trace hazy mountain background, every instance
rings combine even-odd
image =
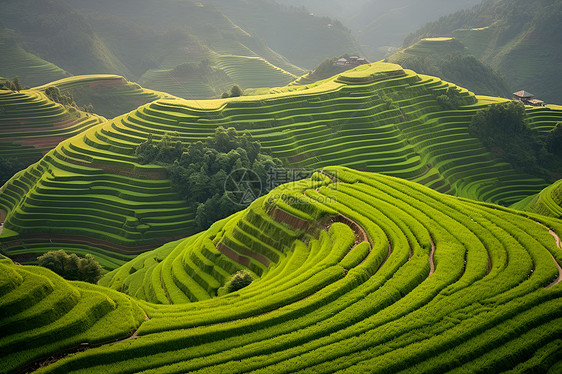
[[[327,57],[345,53],[358,53],[359,49],[350,32],[338,22],[311,16],[302,10],[262,1],[243,2],[211,0],[202,2],[187,0],[122,0],[118,1],[52,0],[6,0],[0,2],[0,12],[3,16],[0,22],[0,46],[10,46],[12,52],[2,60],[0,76],[19,75],[25,85],[38,85],[72,74],[112,73],[121,75],[146,87],[166,91],[185,98],[204,98],[216,96],[236,83],[243,88],[284,85],[295,79]],[[28,71],[42,65],[44,71],[51,71],[42,79],[29,76]],[[244,28],[235,23],[239,19]],[[273,18],[276,22],[264,22]]]
[[[506,79],[512,92],[524,89],[551,103],[562,103],[562,92],[559,87],[562,80],[562,21],[562,2],[557,0],[488,0],[470,10],[463,10],[428,24],[406,38],[404,47],[410,46],[422,38],[430,36],[453,36],[467,48],[468,52],[501,73]]]
[[[496,71],[473,56],[465,46],[454,38],[426,38],[418,41],[411,46],[390,56],[386,60],[423,74],[432,75],[457,84],[481,95],[508,97],[511,93],[507,83],[503,76]]]
[[[482,0],[395,0],[391,1],[381,0],[277,0],[279,3],[302,7],[318,16],[328,16],[339,20],[347,27],[352,30],[353,35],[359,42],[366,57],[372,60],[382,59],[390,53],[396,52],[400,47],[405,37],[428,22],[437,20],[441,17],[462,9],[466,9],[478,4]]]
[[[505,96],[522,88],[549,102],[562,103],[558,82],[562,81],[562,42],[560,25],[562,2],[553,0],[486,0],[399,0],[393,1],[371,0],[118,0],[2,0],[0,4],[0,47],[5,52],[0,55],[0,76],[11,77],[19,75],[25,85],[39,85],[71,75],[101,73],[118,74],[145,87],[192,99],[217,97],[237,83],[244,89],[286,85],[316,67],[327,58],[347,54],[360,54],[372,61],[386,58],[422,73],[435,75],[465,86],[478,93]],[[400,52],[423,38],[451,36],[458,42],[453,49],[420,53],[419,47]]]

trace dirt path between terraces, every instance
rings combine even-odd
[[[430,272],[428,276],[428,277],[432,275],[433,274],[435,270],[434,255],[436,248],[436,246],[433,239],[431,235],[430,234],[431,249],[430,256],[429,254]]]
[[[546,287],[547,289],[552,287],[561,282],[562,280],[562,268],[554,256],[554,255],[551,254],[551,256],[558,269],[558,277],[550,284]],[[559,236],[552,229],[548,228],[550,234],[554,237],[556,244],[557,248],[561,249],[561,241]]]
[[[545,287],[546,289],[550,288],[554,286],[562,281],[562,268],[555,257],[554,257],[551,252],[550,254],[558,270],[558,276],[552,283]],[[549,234],[552,235],[555,241],[556,245],[556,247],[560,249],[561,247],[561,242],[560,238],[556,232],[550,228],[543,224],[539,222],[535,222],[540,225],[549,231]]]
[[[552,287],[559,283],[562,279],[562,268],[558,262],[557,261],[555,257],[551,254],[551,256],[558,269],[558,276],[552,283],[545,287],[547,289]]]
[[[561,240],[559,236],[551,229],[549,227],[549,233],[554,237],[556,244],[557,247],[560,248],[561,248]]]

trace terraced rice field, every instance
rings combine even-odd
[[[293,167],[317,168],[332,164],[379,172],[416,181],[442,192],[496,203],[511,204],[548,186],[544,181],[515,171],[507,164],[492,158],[478,140],[469,136],[467,128],[472,116],[479,110],[502,99],[478,96],[435,77],[420,75],[392,64],[378,63],[357,68],[315,85],[280,89],[274,94],[223,100],[192,101],[158,100],[89,130],[71,140],[63,142],[36,164],[5,185],[0,201],[0,208],[8,213],[2,238],[6,253],[13,255],[43,253],[46,244],[75,243],[101,249],[95,252],[107,260],[105,266],[112,268],[139,253],[193,233],[194,208],[179,200],[172,190],[164,169],[154,165],[139,165],[134,155],[135,147],[152,134],[156,140],[169,133],[186,144],[213,135],[217,126],[234,127],[239,131],[248,131],[267,149]],[[435,99],[449,87],[455,87],[466,101],[459,110],[442,111]],[[542,129],[553,127],[562,114],[560,108],[533,109],[533,115],[546,114],[550,120],[541,122]]]
[[[0,76],[11,79],[17,76],[21,79],[23,85],[32,86],[42,84],[69,76],[70,74],[52,63],[44,60],[33,54],[28,52],[16,43],[9,41],[0,34],[0,49],[2,52],[0,55]]]
[[[77,111],[71,113],[63,106],[52,101],[39,91],[33,90],[24,90],[18,93],[6,90],[0,90],[0,157],[24,159],[34,163],[44,154],[55,147],[60,141],[74,136],[87,129],[104,122],[106,118]]]
[[[147,72],[140,78],[139,82],[144,86],[159,90],[165,91],[176,96],[191,99],[202,99],[216,97],[221,94],[215,90],[215,87],[211,85],[200,76],[194,76],[187,79],[180,79],[174,76],[172,69],[152,69]],[[228,80],[225,83],[217,81],[217,86],[224,91],[233,84]]]
[[[151,69],[140,78],[139,82],[144,86],[167,92],[176,96],[188,99],[206,99],[220,97],[223,92],[227,92],[235,84],[243,88],[259,88],[284,86],[295,80],[297,76],[278,67],[260,57],[232,55],[220,55],[215,53],[209,56],[210,61],[214,61],[212,66],[205,75],[198,73],[184,74],[174,73],[174,69]]]
[[[253,57],[230,55],[223,55],[217,58],[217,66],[224,70],[231,79],[243,88],[277,87],[286,86],[298,77],[278,67],[273,65],[264,59],[259,57]]]
[[[539,194],[531,196],[513,205],[512,208],[531,212],[540,214],[551,217],[562,218],[562,178],[540,192]]]
[[[562,288],[561,281],[562,250],[556,240],[562,229],[560,220],[449,196],[401,179],[329,166],[308,179],[280,187],[254,202],[248,209],[217,223],[207,231],[143,255],[105,277],[102,283],[149,301],[136,301],[148,315],[132,339],[76,353],[40,369],[37,373],[192,372],[226,373],[347,372],[479,372],[522,371],[556,372],[560,369]],[[237,292],[214,298],[215,287],[238,268],[248,268],[257,275],[253,283]],[[28,364],[23,358],[15,366]],[[12,273],[22,268],[11,266]]]
[[[80,75],[54,81],[34,89],[43,91],[49,87],[58,87],[62,93],[71,95],[80,106],[92,104],[94,108],[94,112],[108,118],[112,118],[129,112],[140,106],[159,99],[175,99],[175,97],[167,93],[152,90],[144,88],[135,83],[131,83],[122,77],[117,75],[99,74],[91,75]]]
[[[466,51],[466,48],[460,43],[452,37],[437,37],[433,38],[426,38],[422,39],[413,45],[396,54],[398,60],[402,55],[407,54],[422,56],[436,54],[449,54],[455,52],[461,52]]]
[[[81,282],[69,282],[44,268],[32,266],[16,266],[10,260],[0,259],[0,327],[2,331],[0,338],[0,356],[3,373],[20,370],[34,361],[47,357],[66,348],[80,346],[84,349],[90,344],[106,343],[130,336],[145,318],[143,311],[134,301],[122,294],[105,288]]]

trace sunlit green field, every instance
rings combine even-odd
[[[146,253],[106,276],[100,283],[133,296],[132,300],[107,288],[63,281],[46,270],[3,263],[0,305],[2,312],[1,325],[10,329],[0,340],[1,354],[10,371],[21,368],[37,358],[83,342],[102,345],[69,355],[37,371],[41,373],[186,372],[382,372],[507,371],[556,371],[559,366],[561,324],[561,271],[562,253],[554,238],[562,232],[562,221],[446,195],[406,180],[339,167],[327,167],[302,181],[278,187],[245,210],[213,225],[209,230]],[[220,288],[233,272],[246,268],[254,274],[255,280],[246,288],[221,296]],[[41,310],[51,310],[62,317],[31,318],[29,323],[14,324]],[[62,338],[45,344],[46,331]],[[108,342],[134,333],[133,338],[113,344]],[[90,321],[80,323],[81,329],[72,329],[74,321]],[[24,339],[35,344],[16,344]],[[65,292],[75,296],[60,299]]]

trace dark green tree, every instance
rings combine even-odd
[[[147,164],[153,162],[156,158],[159,151],[158,149],[158,145],[154,142],[152,134],[149,133],[148,140],[140,144],[136,149],[135,153],[138,159],[140,164]]]
[[[87,253],[85,257],[80,257],[75,254],[69,254],[63,250],[59,250],[57,251],[50,251],[38,257],[38,262],[40,266],[45,267],[49,269],[68,280],[77,280],[92,283],[96,283],[101,277],[103,272],[102,268],[92,255]]]
[[[231,89],[230,93],[230,97],[239,97],[243,95],[243,91],[242,90],[238,85],[234,85]]]
[[[233,275],[228,283],[227,288],[228,292],[234,292],[246,287],[252,283],[253,278],[249,272],[245,270],[241,270]]]
[[[524,105],[519,103],[508,102],[508,103],[493,105],[484,110],[480,111],[474,116],[469,128],[469,133],[482,139],[486,142],[494,145],[503,143],[511,137],[528,134],[530,131],[526,123],[526,117]]]
[[[562,122],[559,122],[549,133],[546,138],[545,144],[547,151],[551,153],[557,157],[562,157]]]
[[[514,166],[530,173],[544,177],[545,172],[540,166],[545,164],[545,158],[544,145],[540,139],[538,132],[528,127],[524,105],[512,102],[497,104],[480,111],[474,116],[469,127],[469,133],[474,136],[480,138],[482,142],[489,150]]]
[[[250,134],[240,134],[233,128],[218,127],[213,136],[201,141],[195,142],[186,147],[179,142],[173,142],[171,137],[165,137],[159,142],[155,142],[151,137],[137,147],[136,154],[140,163],[152,163],[165,166],[173,186],[177,193],[190,204],[196,208],[195,222],[199,228],[205,229],[215,222],[245,207],[232,202],[229,198],[225,184],[230,174],[239,169],[251,171],[253,175],[258,175],[262,184],[266,185],[268,169],[283,167],[281,161],[263,153],[259,142],[252,138]],[[256,187],[253,196],[258,196],[260,192]]]
[[[459,92],[456,88],[452,87],[448,87],[445,93],[437,97],[437,102],[441,108],[445,110],[449,110],[458,109],[462,104],[462,98]]]
[[[18,92],[20,92],[22,89],[22,87],[19,76],[16,76],[12,81],[14,90]]]

